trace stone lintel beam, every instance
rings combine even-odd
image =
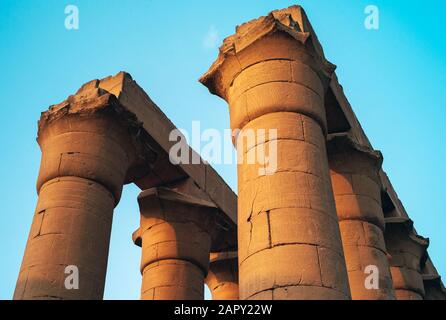
[[[141,192],[138,198],[141,214],[140,230],[133,234],[135,243],[140,243],[142,248],[141,270],[142,278],[141,298],[147,300],[199,300],[204,299],[204,280],[207,275],[209,267],[209,258],[213,233],[218,209],[213,203],[189,195],[174,191],[168,188],[152,188]]]
[[[427,248],[429,244],[429,239],[417,235],[414,229],[412,220],[404,217],[390,217],[385,220],[386,224],[385,239],[387,248],[390,255],[390,265],[396,297],[399,300],[422,300],[425,294],[423,278],[421,271],[425,264],[427,259]]]
[[[38,142],[42,151],[41,164],[37,184],[38,200],[13,299],[101,299],[103,295],[113,211],[120,198],[123,185],[129,179],[129,174],[148,174],[148,158],[142,160],[138,157],[139,151],[143,146],[138,136],[141,128],[134,116],[122,108],[115,97],[93,86],[84,86],[79,92],[62,103],[54,106],[42,114],[38,127]],[[68,270],[79,275],[79,289],[71,290],[65,286],[66,270],[67,266],[74,266],[78,271]]]
[[[181,163],[175,166],[169,159],[169,150],[176,142],[169,140],[169,135],[173,130],[177,129],[174,125],[129,74],[125,72],[119,72],[118,74],[99,80],[92,81],[85,86],[93,86],[114,96],[125,110],[133,114],[142,125],[142,132],[146,136],[145,145],[157,155],[154,161],[150,161],[150,172],[143,176],[137,176],[132,180],[140,189],[144,190],[156,187],[171,187],[180,191],[188,187],[185,193],[198,194],[198,197],[214,203],[219,208],[218,223],[221,227],[216,230],[213,245],[213,250],[232,250],[237,241],[237,229],[236,225],[237,215],[237,196],[213,168],[201,160],[199,163]],[[186,145],[189,153],[189,159],[200,158],[193,149]]]
[[[202,160],[198,164],[190,163],[181,163],[174,166],[169,159],[169,150],[177,142],[169,140],[169,134],[177,128],[128,73],[120,72],[114,76],[108,77],[97,81],[99,88],[114,95],[122,106],[128,111],[134,114],[151,140],[148,144],[157,154],[155,161],[151,166],[152,170],[148,174],[133,181],[142,190],[149,189],[153,187],[161,187],[189,178],[215,203],[226,217],[227,222],[235,229],[237,213],[237,196],[213,168]],[[189,153],[189,159],[200,158],[193,149],[187,146]]]
[[[328,136],[327,148],[331,178],[341,233],[351,292],[353,300],[382,300],[395,299],[387,252],[383,233],[385,226],[381,200],[381,186],[379,176],[379,172],[382,162],[382,157],[380,152],[361,145],[356,142],[347,134],[337,134]],[[378,289],[366,287],[366,277],[370,274],[365,272],[368,266],[377,266],[379,274]]]
[[[239,193],[238,212],[238,241],[240,288],[240,299],[349,299],[350,295],[339,230],[331,188],[326,154],[325,135],[327,130],[324,98],[334,66],[327,62],[301,7],[294,6],[289,8],[271,12],[268,16],[253,20],[238,27],[235,34],[225,39],[217,59],[200,81],[213,93],[226,100],[229,105],[231,130],[242,129],[234,143],[243,161],[238,164]],[[267,148],[277,140],[277,170],[268,175],[259,173],[259,163],[253,164],[246,161],[248,153],[259,154],[260,148]],[[246,145],[240,137],[258,130],[271,130],[277,130],[277,139],[268,136],[262,141]]]
[[[239,300],[238,271],[238,255],[237,251],[227,251],[225,252],[211,252],[210,257],[210,265],[208,274],[205,280],[206,283],[211,292],[213,300]]]

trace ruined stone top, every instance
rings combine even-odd
[[[50,106],[48,110],[41,113],[41,117],[38,123],[38,140],[47,125],[67,115],[74,115],[87,116],[102,112],[108,112],[117,116],[117,121],[125,122],[126,126],[137,135],[142,129],[142,124],[133,113],[125,109],[119,102],[116,96],[99,87],[99,80],[93,80],[83,85],[74,95],[70,95],[67,99],[60,103]]]
[[[272,11],[266,16],[255,19],[236,27],[236,33],[226,38],[219,50],[219,54],[217,59],[210,68],[199,80],[202,83],[208,88],[210,92],[226,99],[226,87],[221,80],[221,68],[228,56],[233,56],[238,54],[253,44],[269,35],[276,33],[285,33],[306,47],[309,54],[311,54],[314,60],[319,63],[319,68],[315,71],[328,79],[330,79],[336,67],[326,60],[323,50],[311,25],[302,7],[296,5],[285,9]]]

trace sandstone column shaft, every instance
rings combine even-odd
[[[217,253],[211,253],[209,271],[205,281],[212,295],[212,300],[239,300],[238,269],[238,265],[237,252],[219,252]]]
[[[426,258],[426,252],[429,242],[428,240],[416,234],[413,229],[413,223],[410,219],[401,217],[386,218],[386,228],[385,239],[387,247],[391,256],[390,263],[390,270],[392,275],[395,294],[397,300],[423,300],[425,293],[423,278],[421,270]]]
[[[142,250],[141,268],[142,278],[141,299],[148,300],[204,300],[204,280],[207,274],[209,266],[209,257],[211,245],[211,236],[216,209],[213,204],[165,188],[154,188],[143,191],[138,198],[141,212],[141,221],[139,234]]]
[[[361,300],[395,299],[391,275],[390,274],[388,256],[384,240],[384,216],[381,203],[381,190],[378,172],[382,159],[380,153],[369,150],[360,150],[347,136],[333,138],[330,142],[329,149],[329,160],[331,177],[347,268],[352,299]],[[378,272],[379,280],[376,286],[367,279],[371,272]],[[370,266],[378,269],[367,269]]]
[[[72,101],[61,106],[56,106],[43,114],[39,124],[38,141],[42,151],[42,158],[37,187],[39,197],[13,299],[102,299],[104,288],[113,211],[114,206],[118,203],[126,172],[132,157],[130,150],[131,142],[129,132],[109,113],[95,113],[93,107],[84,113],[88,108],[86,103],[80,105]],[[78,290],[74,280],[70,280],[68,288],[65,284],[67,277],[76,273],[71,267],[66,270],[66,266],[76,266],[78,273]],[[107,106],[109,97],[103,97],[94,103]]]
[[[228,101],[232,128],[241,130],[235,142],[240,161],[238,165],[238,239],[240,291],[240,299],[350,299],[347,275],[339,229],[331,187],[325,144],[326,123],[324,105],[325,87],[334,68],[310,46],[314,41],[309,32],[303,32],[300,8],[293,7],[270,14],[238,27],[235,35],[227,38],[220,50],[219,58],[201,80],[210,90]],[[262,162],[266,153],[273,157],[268,164]],[[253,135],[257,138],[254,142],[248,138]],[[269,165],[272,171],[263,170]],[[255,163],[249,163],[254,157]],[[277,157],[274,164],[274,153]]]

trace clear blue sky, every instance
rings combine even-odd
[[[40,151],[35,140],[40,112],[65,99],[87,81],[116,73],[121,70],[128,71],[177,126],[189,129],[193,120],[200,120],[203,128],[228,128],[228,112],[225,102],[210,94],[197,80],[217,56],[217,46],[225,36],[232,34],[236,25],[267,13],[271,10],[292,5],[295,1],[275,0],[179,1],[121,0],[46,1],[0,0],[0,68],[1,72],[0,99],[0,178],[0,299],[11,299],[36,202],[35,184],[40,162]],[[446,4],[444,0],[425,1],[416,5],[404,0],[303,0],[297,3],[304,6],[325,50],[327,58],[338,66],[337,74],[356,113],[375,148],[383,151],[384,166],[419,233],[431,239],[430,254],[439,271],[446,276],[446,258],[444,246],[446,239],[446,173],[445,128],[446,108],[444,96],[446,79],[446,44],[444,15]],[[131,243],[131,233],[137,228],[139,216],[136,200],[138,189],[127,185],[120,204],[115,211],[105,295],[109,299],[131,299],[139,297],[140,283],[139,264],[140,250]],[[364,7],[369,4],[377,5],[380,10],[380,30],[372,31],[364,29]],[[80,29],[76,31],[64,29],[64,7],[69,4],[78,5],[80,15]],[[220,165],[216,169],[236,191],[236,166]]]

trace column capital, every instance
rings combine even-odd
[[[187,207],[191,206],[208,210],[217,210],[217,207],[211,202],[188,195],[171,189],[166,187],[157,187],[142,191],[138,196],[138,201],[141,213],[144,216],[161,216],[168,207],[169,203]],[[132,233],[132,240],[134,244],[140,247],[142,246],[142,235],[144,231],[140,227]],[[185,215],[182,217],[176,217],[180,220],[188,220],[189,216]],[[160,209],[163,212],[159,212]]]
[[[41,117],[38,123],[38,135],[37,140],[40,144],[45,137],[48,126],[56,121],[68,116],[81,116],[86,118],[95,116],[101,114],[108,115],[125,124],[130,133],[138,134],[141,130],[141,124],[137,119],[135,115],[120,105],[119,101],[116,96],[100,88],[99,87],[99,80],[93,80],[83,85],[74,95],[71,95],[65,100],[59,104],[51,105],[47,111],[41,113]]]
[[[181,259],[195,262],[206,274],[209,263],[209,253],[212,241],[211,236],[214,232],[216,227],[216,215],[218,211],[217,207],[211,202],[172,190],[165,187],[158,187],[142,191],[138,197],[138,201],[141,214],[141,226],[132,236],[134,243],[142,246],[142,250],[146,252],[141,265],[141,271],[148,265],[159,260],[174,259]],[[201,243],[196,241],[205,235],[210,243]],[[150,237],[152,233],[156,238]]]
[[[38,125],[38,132],[37,139],[43,155],[40,174],[37,183],[38,191],[45,182],[59,176],[77,176],[95,181],[111,189],[117,201],[120,197],[121,182],[128,183],[148,174],[150,170],[150,166],[155,160],[157,156],[155,152],[147,146],[149,138],[135,115],[122,106],[116,96],[98,87],[100,80],[93,80],[83,85],[78,91],[59,104],[53,105],[46,111],[42,113]],[[105,169],[95,170],[99,161]],[[128,166],[118,166],[119,161],[124,161]],[[118,153],[118,149],[123,151]]]
[[[191,189],[189,183],[186,185],[181,183],[179,184],[173,184],[162,187],[154,188],[143,191],[139,194],[138,199],[141,208],[147,207],[149,215],[154,203],[159,203],[159,201],[166,202],[171,202],[171,205],[178,204],[182,204],[182,206],[189,206],[202,207],[202,209],[209,209],[215,213],[212,224],[213,224],[211,236],[212,240],[211,249],[216,252],[231,250],[237,247],[237,237],[236,230],[233,230],[224,218],[224,213],[211,201],[207,195],[200,190],[196,191]],[[132,233],[132,240],[134,244],[141,247],[141,230],[139,228]],[[141,209],[141,213],[143,214],[144,209]]]
[[[369,147],[356,142],[354,138],[348,134],[342,133],[340,134],[329,134],[327,137],[327,150],[329,154],[333,154],[347,152],[356,152],[362,154],[368,158],[379,168],[382,166],[383,158],[381,151],[372,149]]]
[[[149,227],[160,218],[166,218],[166,215],[169,213],[171,219],[178,222],[190,221],[194,221],[198,223],[202,229],[206,229],[212,236],[214,228],[216,228],[215,222],[218,209],[214,203],[183,193],[171,189],[166,187],[155,187],[141,192],[138,196],[138,202],[142,218],[150,219],[150,222],[139,228],[133,232],[132,237],[133,242],[138,246],[142,246],[142,234],[145,232],[144,227]],[[193,207],[197,208],[192,213],[188,210]],[[197,219],[197,216],[201,216],[201,219]],[[209,219],[205,219],[207,215]],[[186,214],[180,214],[184,212]]]
[[[380,188],[382,188],[382,184],[379,173],[382,166],[383,158],[382,154],[379,150],[374,150],[367,146],[361,144],[357,142],[348,134],[330,134],[327,138],[327,150],[330,167],[331,172],[339,172],[353,174],[364,174],[377,183]]]
[[[405,217],[390,217],[385,219],[386,223],[385,236],[386,246],[390,255],[390,265],[396,297],[400,300],[423,299],[426,292],[423,281],[422,270],[428,258],[427,252],[427,248],[429,244],[429,239],[417,235],[413,227],[413,221]]]
[[[226,38],[220,48],[218,58],[206,73],[198,80],[209,88],[210,92],[228,100],[228,91],[233,81],[242,70],[256,63],[269,60],[279,60],[300,61],[312,68],[327,86],[336,66],[327,61],[320,44],[302,7],[296,5],[284,9],[272,11],[268,15],[252,20],[237,27],[235,34]],[[261,41],[270,41],[274,48],[259,50]],[[276,38],[270,36],[277,36]]]
[[[387,247],[390,253],[395,252],[408,252],[416,256],[420,259],[420,264],[419,269],[423,266],[427,259],[427,249],[429,245],[429,238],[422,237],[416,233],[411,219],[404,217],[389,217],[385,219],[386,227],[385,235]]]

